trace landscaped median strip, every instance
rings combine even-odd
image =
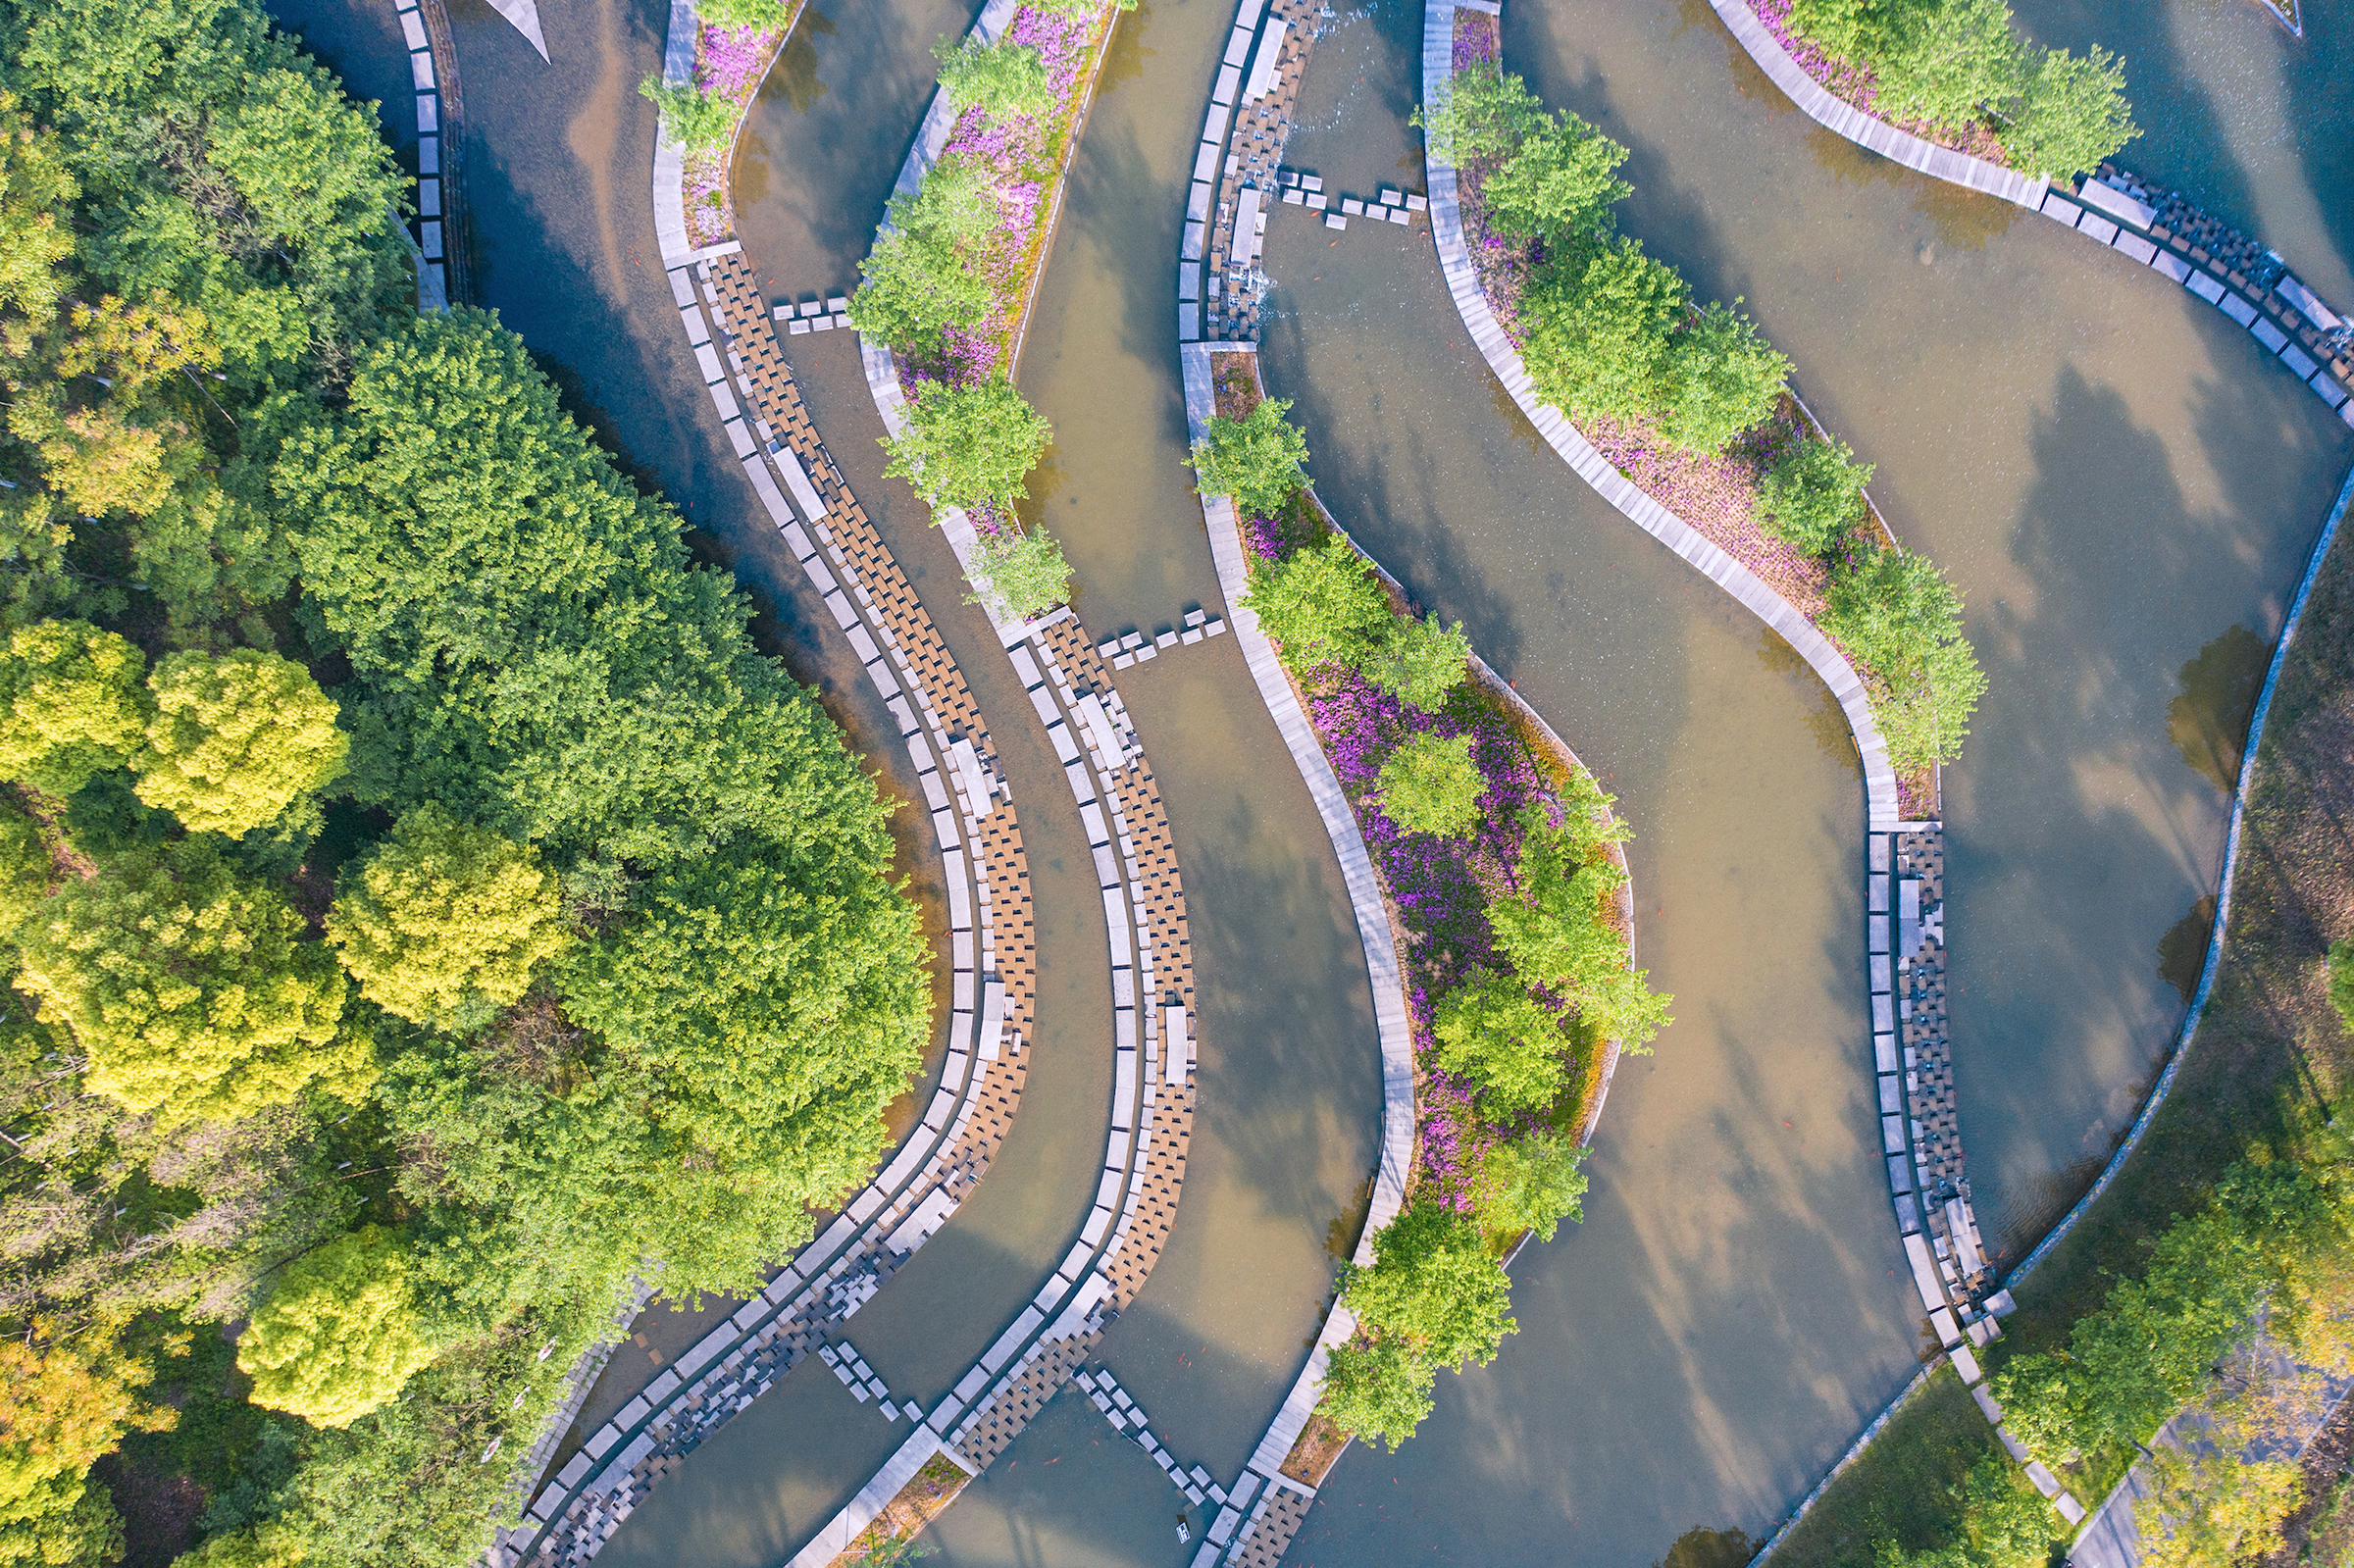
[[[1854,733],[1866,778],[1867,965],[1872,1059],[1892,1206],[1916,1290],[1940,1346],[1992,1421],[1999,1416],[1984,1391],[1975,1352],[1999,1333],[1994,1320],[2011,1307],[2007,1293],[1994,1291],[1971,1209],[1953,1114],[1953,1077],[1944,1017],[1943,829],[1934,819],[1900,820],[1898,785],[1862,682],[1841,652],[1805,616],[1743,565],[1628,481],[1557,409],[1541,403],[1516,346],[1498,320],[1466,249],[1455,169],[1434,154],[1427,160],[1434,235],[1451,293],[1481,354],[1548,444],[1605,499],[1735,596],[1795,648],[1830,686]],[[1476,26],[1491,26],[1497,8],[1431,0],[1424,13],[1424,113],[1435,118],[1450,104],[1458,63],[1458,11]],[[2039,1464],[2029,1463],[2028,1475],[2073,1523],[2083,1510]],[[1922,143],[1922,157],[1963,157]],[[2005,1442],[2021,1461],[2029,1458],[2005,1432]]]

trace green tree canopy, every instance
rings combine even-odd
[[[1045,114],[1056,100],[1040,50],[1001,39],[993,44],[972,36],[959,41],[943,37],[933,46],[941,86],[957,112],[977,107],[992,121]]]
[[[1958,126],[1973,123],[1984,109],[2004,107],[2020,89],[2025,65],[2023,47],[2014,34],[2006,0],[1923,0],[1899,9],[1874,65],[1878,80],[1877,110],[1885,116]]]
[[[1394,1453],[1434,1406],[1431,1396],[1436,1368],[1413,1353],[1401,1339],[1355,1340],[1334,1346],[1329,1353],[1321,1393],[1321,1410],[1329,1421],[1368,1442],[1379,1440]]]
[[[1516,1331],[1516,1323],[1506,1314],[1510,1284],[1499,1260],[1488,1251],[1473,1221],[1436,1198],[1419,1197],[1372,1237],[1375,1261],[1369,1268],[1344,1263],[1341,1272],[1341,1298],[1376,1340],[1401,1342],[1410,1354],[1434,1367],[1458,1367],[1468,1361],[1487,1362],[1496,1354],[1504,1335]]]
[[[330,936],[367,999],[412,1022],[457,1031],[482,1028],[495,1010],[521,999],[537,967],[569,943],[559,886],[532,850],[492,832],[464,825],[433,802],[409,811],[379,850],[344,872],[329,921]]]
[[[343,774],[350,741],[337,726],[337,709],[300,665],[258,649],[235,649],[220,656],[189,650],[167,657],[148,678],[157,716],[147,726],[146,746],[134,760],[138,797],[150,806],[170,810],[189,829],[240,836]]]
[[[1285,399],[1262,398],[1242,421],[1215,414],[1205,424],[1203,436],[1194,443],[1191,464],[1196,472],[1198,488],[1203,495],[1231,495],[1239,520],[1278,517],[1296,492],[1306,487],[1307,447],[1303,433],[1283,418],[1291,404]]]
[[[12,806],[0,805],[0,939],[10,939],[37,912],[56,880],[56,870],[39,825]]]
[[[1301,673],[1331,663],[1356,665],[1371,657],[1387,640],[1392,620],[1385,597],[1367,566],[1347,539],[1335,533],[1318,546],[1299,548],[1278,563],[1254,562],[1242,603],[1258,617],[1263,632],[1276,642],[1287,667]]]
[[[1449,628],[1433,613],[1420,623],[1407,617],[1395,618],[1388,635],[1361,665],[1367,680],[1418,710],[1435,713],[1449,694],[1467,680],[1470,645],[1459,621]]]
[[[411,1290],[406,1260],[397,1235],[371,1224],[319,1247],[281,1270],[238,1342],[237,1365],[253,1378],[253,1402],[295,1414],[320,1427],[344,1427],[394,1398],[411,1376],[434,1359],[436,1348],[427,1340]]]
[[[1520,143],[1479,188],[1494,227],[1503,233],[1544,238],[1553,248],[1600,240],[1610,227],[1612,205],[1632,193],[1632,187],[1614,176],[1629,152],[1578,117],[1564,112],[1529,128]]]
[[[1471,756],[1472,737],[1467,733],[1447,737],[1423,732],[1401,743],[1382,764],[1376,779],[1382,812],[1406,831],[1451,836],[1465,833],[1479,818],[1479,799],[1487,785]]]
[[[1511,976],[1485,971],[1444,994],[1433,1012],[1438,1065],[1452,1075],[1467,1080],[1476,1087],[1484,1113],[1500,1118],[1550,1106],[1559,1095],[1565,1079],[1565,1058],[1571,1044],[1559,1017],[1529,994],[1523,983]]]
[[[739,833],[791,844],[808,835],[844,835],[888,860],[875,792],[815,702],[748,642],[748,606],[728,576],[691,563],[673,510],[640,495],[566,415],[517,338],[479,311],[433,315],[362,364],[345,414],[289,441],[275,476],[281,502],[313,520],[302,544],[305,606],[320,645],[342,644],[355,670],[342,694],[358,736],[351,789],[397,812],[434,799],[461,818],[539,846],[559,872],[589,856],[640,867],[691,857]]]
[[[123,637],[80,621],[41,621],[14,632],[0,665],[0,776],[19,780],[48,794],[65,796],[80,788],[98,771],[120,766],[138,748],[146,726],[143,654]]]
[[[2327,963],[2329,1000],[2350,1032],[2354,1032],[2354,937],[2344,937],[2331,944],[2327,952]]]
[[[740,29],[749,27],[766,30],[784,26],[793,18],[794,7],[791,0],[696,0],[696,16],[709,25]]]
[[[639,94],[657,106],[663,132],[689,152],[711,152],[725,147],[732,138],[741,113],[740,106],[725,96],[708,93],[693,81],[670,81],[657,75],[648,76],[640,83]]]
[[[1819,556],[1830,552],[1865,516],[1864,488],[1873,472],[1872,465],[1857,463],[1846,443],[1807,437],[1796,441],[1774,461],[1762,478],[1759,493],[1764,519],[1771,531],[1807,556]]]
[[[1579,1167],[1586,1149],[1563,1134],[1541,1131],[1493,1145],[1482,1157],[1467,1188],[1481,1226],[1489,1235],[1503,1239],[1517,1238],[1522,1232],[1534,1232],[1541,1241],[1553,1240],[1561,1219],[1581,1220],[1581,1200],[1589,1179]]]
[[[1436,160],[1458,164],[1473,157],[1492,157],[1511,151],[1523,137],[1542,129],[1549,122],[1543,106],[1517,75],[1507,74],[1491,62],[1474,62],[1458,71],[1442,90],[1440,105],[1432,112],[1416,107],[1410,122],[1423,129],[1427,152]]]
[[[1649,990],[1646,971],[1632,970],[1625,936],[1610,925],[1604,907],[1627,879],[1614,863],[1597,856],[1579,863],[1593,849],[1584,830],[1568,822],[1557,830],[1533,813],[1525,822],[1517,896],[1499,898],[1488,909],[1497,943],[1524,982],[1541,985],[1570,1005],[1597,1039],[1618,1039],[1622,1048],[1639,1053],[1668,1022],[1669,997]]]
[[[1601,416],[1630,421],[1643,419],[1661,405],[1665,388],[1670,332],[1687,309],[1688,289],[1675,271],[1644,253],[1638,241],[1623,238],[1583,255],[1565,256],[1541,269],[1529,291],[1529,327],[1523,352],[1539,397],[1575,420]]]
[[[275,889],[238,878],[207,839],[190,839],[122,855],[89,880],[70,880],[19,936],[25,958],[20,986],[40,1000],[43,1017],[64,1024],[89,1058],[87,1086],[135,1111],[158,1111],[167,1121],[232,1120],[316,1087],[351,1094],[369,1073],[364,1043],[337,1038],[346,983],[322,945],[300,941],[303,920]]]
[[[69,210],[78,191],[56,135],[37,132],[18,116],[16,95],[0,90],[0,302],[36,321],[48,318],[58,309],[61,284],[58,269],[74,255],[76,244]]]
[[[1858,658],[1877,683],[1870,694],[1871,709],[1898,774],[1911,777],[1959,754],[1970,717],[1988,684],[1963,632],[1961,597],[1927,558],[1890,547],[1873,551],[1859,564],[1833,576],[1821,628]]]
[[[966,260],[965,247],[979,240],[997,219],[997,206],[986,168],[974,160],[950,157],[932,167],[915,192],[896,195],[890,201],[887,226],[860,266],[862,281],[849,302],[849,319],[860,332],[906,353],[926,354],[938,351],[945,329],[973,327],[987,316],[994,302],[986,273]]]
[[[967,603],[988,602],[1001,614],[1029,620],[1068,598],[1071,571],[1057,540],[1040,524],[1019,531],[982,532],[977,541],[973,570],[978,585],[967,596]]]
[[[2007,160],[2018,169],[2066,180],[2078,172],[2094,171],[2139,132],[2124,96],[2124,61],[2095,46],[2085,58],[2055,48],[2044,53],[2026,79],[2019,109],[2000,134]]]
[[[1790,361],[1766,341],[1750,319],[1731,306],[1713,302],[1669,341],[1665,367],[1665,405],[1659,429],[1669,441],[1692,451],[1712,453],[1721,450],[1737,436],[1772,415],[1791,368]]]
[[[890,456],[885,475],[905,479],[932,506],[1009,508],[1027,493],[1022,481],[1044,456],[1052,436],[1049,423],[1027,403],[1003,374],[968,386],[924,382],[908,404],[903,433],[882,439]]]
[[[0,1565],[17,1568],[99,1568],[122,1557],[124,1529],[104,1485],[84,1480],[89,1467],[131,1432],[168,1430],[176,1423],[177,1411],[147,1402],[139,1393],[152,1375],[145,1363],[106,1347],[93,1353],[67,1343],[34,1344],[0,1340]]]
[[[374,113],[345,97],[333,77],[300,55],[251,0],[61,0],[9,6],[10,80],[35,122],[53,127],[79,186],[80,262],[104,290],[144,301],[158,288],[201,312],[222,346],[231,383],[245,386],[265,374],[310,378],[343,362],[359,336],[406,314],[415,280],[401,225],[408,181],[376,132]]]
[[[931,1012],[915,912],[885,879],[868,843],[806,842],[788,853],[740,845],[653,877],[640,893],[637,918],[611,937],[584,948],[566,965],[562,980],[571,1015],[608,1042],[604,1088],[635,1103],[674,1154],[670,1201],[682,1215],[709,1217],[713,1230],[693,1251],[670,1256],[671,1288],[739,1289],[757,1276],[759,1261],[807,1234],[805,1210],[862,1180],[882,1144],[881,1113],[917,1068]]]

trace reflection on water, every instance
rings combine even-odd
[[[2227,794],[2235,790],[2249,725],[2272,653],[2272,646],[2245,626],[2235,625],[2208,643],[2179,672],[2181,690],[2168,708],[2169,733],[2185,763]]]
[[[2186,1005],[2193,999],[2204,965],[2218,906],[2216,895],[2204,895],[2161,937],[2157,946],[2157,968],[2160,978],[2175,987]]]
[[[1754,1540],[1739,1529],[1713,1530],[1705,1526],[1696,1526],[1676,1539],[1654,1568],[1744,1568],[1764,1543],[1764,1540]]]

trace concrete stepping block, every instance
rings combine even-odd
[[[1340,213],[1328,213],[1324,220],[1327,228],[1338,230],[1347,228],[1347,218]]]

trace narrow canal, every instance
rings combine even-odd
[[[1402,1562],[1441,1550],[1483,1561],[1660,1561],[1686,1528],[1766,1529],[1859,1426],[1910,1371],[1916,1337],[1891,1268],[1895,1254],[1862,1096],[1853,760],[1824,693],[1707,582],[1609,512],[1532,436],[1471,354],[1425,246],[1385,228],[1336,234],[1280,209],[1266,247],[1276,316],[1264,353],[1270,385],[1298,397],[1328,501],[1433,608],[1463,619],[1490,655],[1614,783],[1636,828],[1642,960],[1677,997],[1678,1023],[1612,1094],[1583,1228],[1520,1259],[1519,1336],[1489,1372],[1442,1386],[1439,1413],[1395,1460],[1356,1452],[1336,1472],[1296,1549],[1303,1561]],[[2016,1258],[2121,1133],[2183,1011],[2175,950],[2204,941],[2193,910],[2215,888],[2226,798],[2208,778],[2241,674],[2261,655],[2354,444],[2255,344],[2182,291],[2048,225],[1909,175],[1813,127],[1739,54],[1703,1],[1602,0],[1574,8],[1506,6],[1506,59],[1551,103],[1574,108],[1633,149],[1622,224],[1713,296],[1744,296],[1820,416],[1880,469],[1872,490],[1901,535],[1955,575],[1993,686],[1963,763],[1946,773],[1958,1070],[1973,1183],[1990,1236]],[[1419,172],[1402,122],[1419,95],[1420,6],[1380,0],[1318,45],[1289,159],[1359,193]],[[2296,205],[2266,186],[2260,210]],[[1809,1240],[1849,1266],[1821,1268]]]
[[[1688,1530],[1766,1529],[1911,1371],[1917,1345],[1865,1099],[1856,768],[1828,693],[1731,601],[1598,502],[1523,427],[1471,352],[1423,238],[1387,228],[1333,233],[1278,209],[1266,379],[1307,430],[1326,500],[1430,607],[1463,620],[1480,647],[1604,774],[1635,825],[1641,961],[1676,998],[1677,1025],[1620,1072],[1592,1163],[1586,1221],[1516,1263],[1517,1334],[1490,1369],[1441,1381],[1439,1410],[1395,1458],[1356,1448],[1333,1474],[1294,1561],[1658,1562]],[[2344,430],[2212,311],[2069,234],[1879,164],[1808,124],[1746,64],[1701,0],[1520,4],[1504,19],[1511,66],[1634,148],[1625,225],[1710,294],[1744,295],[1822,418],[1880,469],[1873,490],[1901,535],[1954,572],[1994,688],[1948,785],[1958,1056],[1973,1181],[1990,1235],[2017,1253],[2119,1131],[2181,1010],[2159,952],[2213,886],[2225,800],[2202,775],[2237,671],[2264,643],[2350,452]],[[1328,844],[1229,639],[1179,651],[1122,677],[1178,833],[1203,991],[1203,1105],[1177,1236],[1103,1354],[1177,1452],[1230,1478],[1303,1357],[1374,1152],[1379,1084],[1363,969]],[[644,482],[666,490],[769,610],[760,627],[907,797],[886,725],[737,475],[672,321],[646,199],[653,115],[633,89],[659,65],[665,0],[544,6],[548,64],[479,0],[456,0],[479,286]],[[1183,470],[1170,271],[1184,173],[1230,5],[1159,0],[1127,15],[1080,153],[1019,379],[1059,435],[1036,507],[1067,544],[1091,630],[1155,629],[1217,595]],[[942,625],[1006,753],[1041,903],[1042,1036],[1015,1133],[977,1195],[848,1330],[893,1389],[935,1397],[1053,1265],[1087,1205],[1109,1076],[1101,926],[1060,779],[948,557],[904,487],[880,480],[879,430],[846,336],[793,339],[795,370],[837,459]],[[2164,41],[2134,80],[2152,136],[2126,159],[2246,224],[2346,302],[2347,156],[2290,138],[2338,45],[2249,43],[2253,8],[2175,0],[2156,28],[2120,1],[2021,0],[2022,18],[2055,41]],[[931,87],[930,41],[970,25],[969,5],[839,0],[808,13],[748,125],[736,177],[745,248],[778,298],[846,288]],[[810,1364],[694,1453],[607,1548],[611,1563],[774,1563],[861,1483],[899,1435]],[[934,1528],[946,1563],[1179,1563],[1173,1492],[1070,1391]],[[1415,183],[1420,6],[1376,0],[1317,46],[1290,157],[1342,190]],[[404,83],[373,64],[374,0],[282,0],[322,53],[395,104]],[[654,1365],[625,1346],[616,1390]]]

